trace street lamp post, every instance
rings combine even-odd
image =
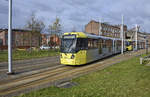
[[[103,21],[99,20],[99,37],[101,34],[102,26],[101,22]]]
[[[148,40],[146,40],[146,54],[148,54]]]
[[[146,49],[145,47],[146,51],[146,54],[148,54],[148,46],[147,42],[148,44],[147,39],[146,37],[145,41]]]
[[[9,0],[9,5],[8,18],[8,74],[13,74],[12,67],[12,0]]]
[[[124,52],[124,23],[123,19],[124,21],[124,16],[122,14],[122,22],[121,29],[121,33],[122,43],[121,54],[125,53]]]

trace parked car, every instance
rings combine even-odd
[[[51,48],[48,46],[43,45],[39,48],[42,50],[47,50]]]

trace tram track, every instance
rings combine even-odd
[[[48,71],[36,74],[30,76],[26,76],[22,78],[16,79],[11,81],[11,83],[7,82],[0,83],[0,92],[9,91],[7,90],[14,89],[14,87],[19,86],[24,84],[28,84],[28,83],[37,81],[43,79],[45,79],[49,77],[54,76],[61,73],[65,72],[67,70],[68,71],[69,69],[69,71],[73,69],[74,68],[69,67],[65,68],[67,67],[63,67],[50,71]],[[5,88],[8,87],[10,88]]]
[[[71,79],[87,73],[92,72],[103,69],[116,63],[118,63],[125,60],[129,59],[137,55],[140,52],[132,52],[135,54],[129,55],[130,54],[120,55],[114,56],[113,58],[109,58],[101,61],[99,61],[96,63],[91,64],[89,65],[78,67],[71,67],[65,66],[59,67],[50,71],[46,71],[36,74],[32,75],[28,77],[28,76],[21,78],[19,78],[15,80],[11,80],[11,83],[7,82],[0,82],[0,95],[5,96],[3,95],[8,95],[29,89],[31,89],[31,88],[46,84],[55,82],[56,81],[68,78],[69,79]]]
[[[43,73],[34,74],[30,76],[25,76],[25,77],[12,80],[11,79],[11,83],[9,82],[0,82],[0,95],[8,94],[8,92],[12,93],[11,91],[17,90],[22,88],[19,87],[26,88],[24,87],[29,85],[28,84],[34,83],[34,84],[41,80],[43,81],[43,80],[53,76],[55,76],[62,73],[66,71],[69,71],[73,69],[73,67],[62,66],[62,67],[49,71],[41,72]]]
[[[15,75],[21,75],[28,74],[33,71],[34,72],[38,71],[39,70],[45,69],[46,68],[50,68],[61,64],[59,62],[59,57],[57,56],[53,56],[55,57],[49,57],[37,59],[30,59],[29,61],[27,60],[14,61],[13,64],[13,70],[15,73]],[[0,81],[3,80],[8,79],[14,77],[12,76],[7,76],[6,72],[8,71],[7,66],[9,65],[5,62],[1,63],[0,64]],[[52,59],[47,59],[50,58]]]
[[[15,61],[13,62],[13,66],[14,68],[18,68],[25,67],[30,65],[31,66],[38,66],[36,65],[45,63],[49,63],[53,62],[51,63],[55,62],[59,62],[59,58],[57,57],[52,58],[54,57],[50,58],[52,59],[46,59],[48,58],[43,59],[45,58],[39,59],[34,60],[36,59],[30,59],[28,62],[27,60]],[[7,62],[4,62],[0,63],[0,68],[1,70],[0,71],[7,70],[8,63]]]
[[[23,79],[32,77],[36,75],[37,75],[50,71],[60,68],[65,67],[64,65],[59,65],[61,64],[58,65],[49,67],[37,70],[28,72],[25,74],[13,75],[9,78],[1,80],[0,81],[0,85],[3,85],[7,83],[15,81],[20,80],[22,79],[23,81]]]
[[[50,64],[53,63],[54,63],[54,62],[49,63],[51,62],[43,62],[45,63],[41,63],[37,65],[28,65],[26,64],[22,66],[17,66],[12,68],[15,68],[13,70],[17,72],[19,72],[17,71],[21,72],[21,70],[28,70],[34,68],[32,69],[36,69],[45,68],[50,66],[54,66],[54,65]],[[7,72],[8,69],[2,69],[1,68],[0,73]],[[55,64],[55,65],[60,63],[58,62],[57,64],[56,61]]]

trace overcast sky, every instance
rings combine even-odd
[[[13,27],[16,28],[22,28],[26,23],[26,22],[29,18],[32,12],[36,12],[36,17],[44,21],[46,25],[53,24],[51,23],[55,21],[56,16],[60,18],[62,26],[64,31],[70,31],[74,28],[78,31],[82,31],[84,28],[85,24],[87,24],[91,19],[96,20],[101,20],[107,22],[111,24],[120,24],[121,22],[121,15],[124,14],[125,20],[125,24],[127,24],[130,28],[134,26],[135,24],[139,24],[140,25],[142,30],[144,30],[148,32],[150,32],[150,26],[149,28],[150,22],[150,0],[13,0]],[[0,28],[8,27],[7,26],[8,18],[8,1],[4,0],[0,0]]]

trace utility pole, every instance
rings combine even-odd
[[[135,40],[136,43],[135,50],[139,49],[137,47],[137,37],[138,25],[136,23],[136,27]]]
[[[101,33],[102,29],[101,19],[100,18],[99,25],[99,36],[100,36],[102,32]]]
[[[145,34],[145,38],[144,36],[145,40],[145,46],[146,54],[148,54],[148,45],[146,33]]]
[[[146,54],[148,54],[148,40],[146,40]]]
[[[8,13],[9,11],[8,16],[8,74],[13,74],[12,67],[12,0],[9,0],[9,9]]]
[[[122,43],[121,54],[123,54],[124,50],[124,16],[122,14],[122,22],[121,29],[121,33]]]
[[[147,41],[145,36],[145,45],[146,55],[147,53]]]

